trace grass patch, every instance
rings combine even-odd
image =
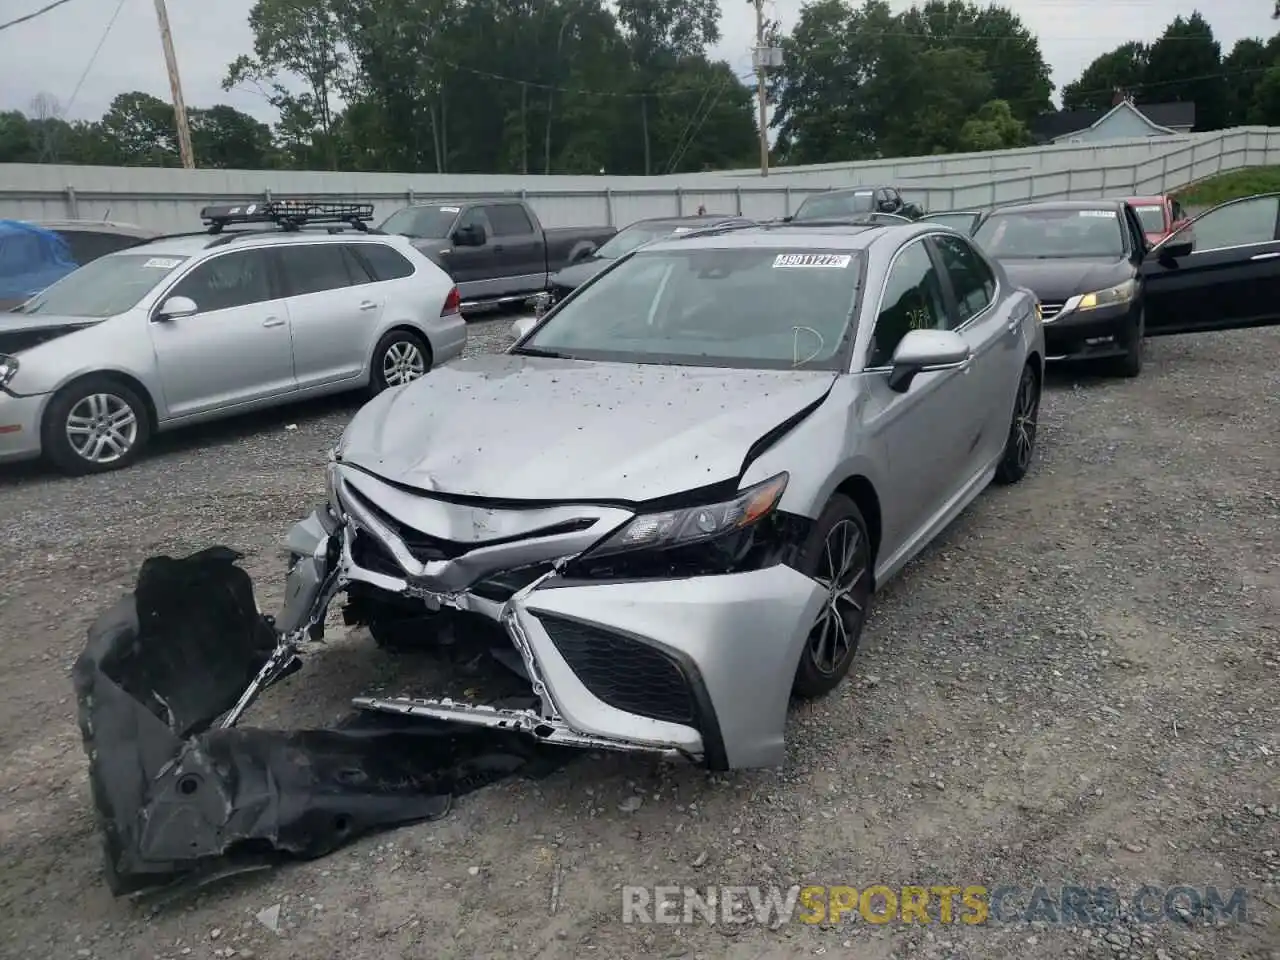
[[[1246,168],[1222,174],[1177,190],[1174,194],[1184,206],[1212,206],[1230,200],[1261,193],[1280,192],[1280,165]]]

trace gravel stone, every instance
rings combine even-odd
[[[1081,370],[1052,370],[1044,399],[1038,461],[1022,484],[989,490],[878,596],[850,680],[827,697],[791,709],[786,763],[778,769],[717,774],[627,755],[592,754],[539,781],[511,780],[463,798],[448,818],[365,839],[322,859],[215,886],[178,902],[146,908],[107,895],[68,671],[92,618],[130,588],[142,559],[225,543],[243,551],[264,611],[278,610],[283,586],[282,537],[324,496],[323,457],[361,401],[339,397],[162,436],[149,456],[126,472],[69,480],[29,466],[0,469],[0,811],[0,956],[209,957],[213,928],[223,955],[267,960],[332,955],[358,960],[391,957],[693,958],[843,956],[937,960],[1266,957],[1275,946],[1272,905],[1280,903],[1280,817],[1275,806],[1280,752],[1280,375],[1280,328],[1152,340],[1141,378],[1112,381]],[[622,886],[789,884],[1106,886],[1130,893],[1149,882],[1250,889],[1249,922],[1150,921],[1126,914],[1106,926],[1067,923],[877,924],[622,924]],[[379,653],[367,636],[334,622],[328,643],[307,647],[305,669],[257,702],[245,722],[262,726],[320,726],[345,714],[351,697],[375,689],[415,689],[421,665]],[[474,320],[468,354],[501,348],[509,342],[510,315]],[[451,879],[482,863],[494,894]],[[644,805],[625,815],[599,798],[644,795]],[[270,903],[279,935],[254,917]]]

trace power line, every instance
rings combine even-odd
[[[94,65],[122,10],[125,0],[118,0],[115,9],[100,37],[66,104],[61,112],[64,116],[69,112]]]
[[[2,31],[34,19],[47,13],[71,1],[69,0],[55,0],[45,6],[33,12],[0,24],[0,31]]]

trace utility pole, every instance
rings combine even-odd
[[[171,90],[182,166],[187,169],[195,168],[190,131],[167,12],[165,0],[155,0],[155,5]]]
[[[769,147],[767,125],[767,68],[781,66],[783,62],[782,48],[777,46],[765,46],[769,27],[764,18],[763,4],[764,0],[750,0],[754,5],[756,16],[756,46],[753,52],[753,64],[757,72],[758,85],[757,92],[759,115],[759,137],[761,172],[762,177],[767,177],[769,170]]]
[[[759,138],[761,177],[767,177],[769,166],[769,147],[767,129],[767,108],[766,59],[764,55],[765,27],[763,0],[754,0],[756,19],[756,59],[758,87],[757,93],[759,117]]]

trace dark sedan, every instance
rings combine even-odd
[[[553,275],[550,281],[550,303],[557,302],[625,254],[653,240],[721,226],[745,225],[753,222],[740,216],[704,214],[690,216],[646,219],[628,225],[603,244],[590,256],[563,268]]]
[[[1131,208],[1122,201],[1062,201],[1025,204],[998,209],[982,220],[974,234],[974,240],[1003,265],[1011,281],[1034,292],[1040,301],[1049,360],[1106,359],[1120,376],[1135,377],[1141,372],[1144,334],[1144,303],[1140,269],[1148,251],[1142,228]]]

